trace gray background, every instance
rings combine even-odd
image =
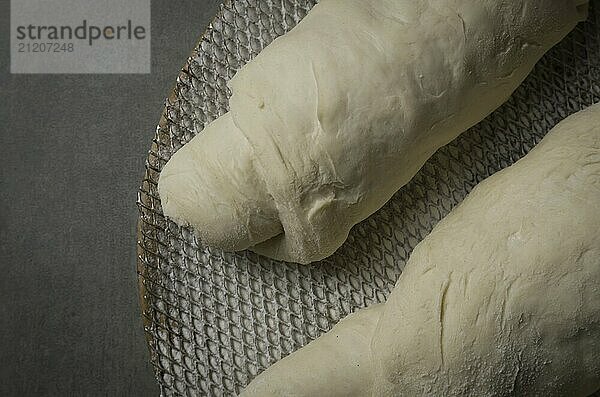
[[[9,75],[9,0],[0,1],[0,250],[0,396],[26,395],[158,395],[148,358],[139,311],[135,265],[136,191],[143,175],[144,161],[162,108],[162,104],[189,52],[217,9],[218,0],[152,1],[152,75]]]

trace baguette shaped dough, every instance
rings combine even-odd
[[[248,248],[272,258],[306,264],[331,255],[346,239],[351,228],[381,207],[402,186],[406,184],[436,150],[479,121],[504,102],[528,74],[540,57],[587,15],[587,0],[323,0],[289,33],[275,40],[231,79],[231,111],[173,156],[162,172],[159,187],[166,215],[192,224],[206,243],[225,249],[239,250]],[[238,159],[221,159],[230,155]]]
[[[600,388],[600,105],[596,105],[565,120],[552,130],[535,149],[515,164],[482,182],[414,250],[400,278],[385,305],[374,312],[365,312],[377,326],[374,331],[352,323],[362,310],[335,326],[331,333],[372,335],[370,345],[347,343],[343,340],[333,348],[321,341],[332,337],[328,333],[268,369],[247,387],[244,396],[517,396],[587,396]],[[307,378],[296,368],[333,360],[341,360],[340,368],[350,363],[349,357],[359,354],[370,355],[371,361],[360,365],[362,375],[354,374],[356,393],[341,393],[330,377],[337,379],[342,375],[325,372],[321,379],[314,375],[310,387],[299,386],[289,394],[286,384],[302,385]]]

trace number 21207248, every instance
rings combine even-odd
[[[33,43],[18,43],[18,52],[45,53],[70,52],[74,52],[74,43],[44,42],[39,43],[35,42]]]

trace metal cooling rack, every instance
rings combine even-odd
[[[249,252],[229,253],[203,246],[189,228],[181,228],[163,216],[157,190],[157,181],[161,169],[173,153],[203,129],[205,125],[227,111],[229,94],[226,83],[236,71],[276,37],[290,30],[316,2],[312,0],[237,0],[224,4],[192,53],[177,80],[176,87],[168,98],[147,159],[146,172],[138,196],[139,211],[138,262],[139,282],[145,329],[157,380],[163,395],[210,396],[235,396],[254,376],[271,364],[327,331],[340,319],[356,309],[385,300],[413,248],[477,183],[523,156],[561,119],[600,100],[600,5],[591,4],[589,21],[581,24],[560,44],[549,52],[507,103],[484,121],[435,154],[409,184],[400,190],[384,208],[354,228],[347,241],[336,254],[320,263],[307,266],[277,262]]]

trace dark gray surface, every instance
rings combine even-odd
[[[9,1],[1,0],[0,5],[0,147],[0,248],[0,395],[158,395],[149,362],[139,312],[135,258],[136,192],[142,176],[144,160],[160,114],[163,100],[173,85],[180,67],[217,8],[218,0],[152,1],[152,75],[9,75]]]

